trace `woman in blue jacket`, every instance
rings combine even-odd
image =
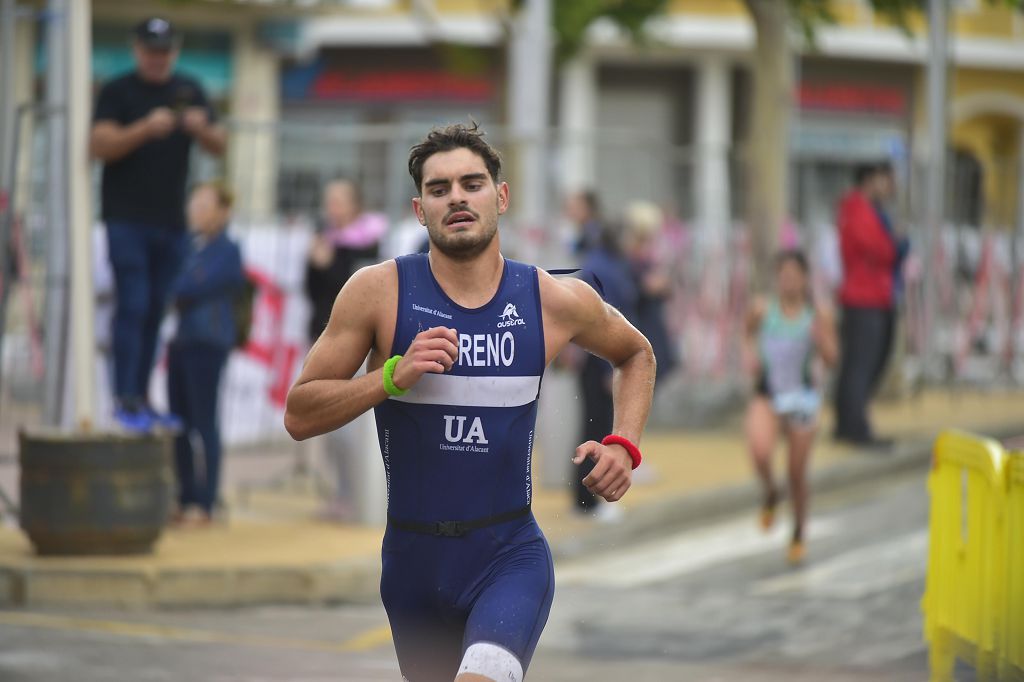
[[[189,227],[194,236],[192,248],[184,268],[172,287],[172,301],[178,315],[177,331],[168,348],[168,389],[170,410],[182,418],[184,428],[176,437],[176,465],[179,487],[178,508],[175,521],[183,521],[193,508],[197,513],[195,520],[201,525],[209,523],[217,500],[222,448],[218,424],[218,397],[220,378],[237,337],[232,307],[245,282],[239,247],[226,234],[233,201],[232,193],[220,182],[209,182],[197,186],[192,192],[188,205]],[[202,447],[202,461],[199,467],[192,444],[194,434],[198,434]]]

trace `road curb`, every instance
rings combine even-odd
[[[104,607],[131,610],[155,608],[216,607],[277,604],[373,603],[379,596],[380,562],[374,558],[361,558],[333,564],[313,565],[160,569],[95,569],[0,565],[0,605],[25,608],[44,606],[80,607]]]
[[[0,607],[28,608],[44,606],[77,607],[109,607],[133,610],[157,608],[230,607],[276,604],[376,603],[379,597],[380,561],[377,555],[326,563],[209,567],[184,567],[84,568],[80,565],[64,566],[24,558],[0,559]],[[559,559],[620,549],[636,542],[654,539],[666,533],[757,508],[759,492],[751,481],[655,501],[633,508],[619,523],[597,523],[581,533],[550,540],[552,552]],[[931,441],[919,440],[900,443],[887,453],[865,451],[813,470],[811,478],[813,491],[820,494],[864,484],[882,477],[918,470],[924,475],[930,458]],[[1021,434],[1021,427],[1002,426],[980,432],[999,439]]]

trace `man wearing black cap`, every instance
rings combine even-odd
[[[221,155],[226,147],[226,132],[218,124],[205,92],[196,80],[173,72],[181,41],[173,26],[162,18],[151,18],[138,24],[133,31],[133,51],[137,70],[109,82],[99,91],[90,141],[91,155],[103,161],[102,192],[102,216],[107,228],[110,258],[118,293],[113,326],[114,383],[117,402],[116,419],[131,431],[147,431],[163,419],[149,408],[146,397],[162,317],[168,301],[169,288],[187,253],[188,241],[184,212],[186,182],[191,144],[195,140],[209,153]]]

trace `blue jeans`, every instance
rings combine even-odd
[[[189,240],[187,230],[132,223],[109,222],[107,228],[109,257],[115,280],[117,295],[113,324],[114,397],[122,404],[136,403],[145,399],[154,362],[160,326],[168,304],[171,285],[179,273],[188,252]]]
[[[218,423],[218,401],[220,378],[230,351],[210,344],[171,342],[168,353],[168,394],[171,411],[182,418],[184,427],[176,438],[175,447],[176,468],[179,487],[179,502],[181,506],[197,505],[209,514],[216,504],[220,477],[222,447]],[[192,438],[194,433],[198,435],[202,444],[203,458],[203,476],[198,476]]]

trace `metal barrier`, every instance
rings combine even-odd
[[[1020,666],[1021,644],[1024,640],[1024,604],[1021,600],[1024,560],[1024,471],[1020,456],[1009,456],[996,441],[948,430],[936,441],[932,471],[928,482],[931,499],[930,532],[927,586],[923,601],[925,638],[929,643],[932,682],[952,680],[955,660],[959,658],[975,666],[979,680],[1018,680],[1024,671]],[[1008,478],[1015,478],[1013,485],[1008,485]]]

